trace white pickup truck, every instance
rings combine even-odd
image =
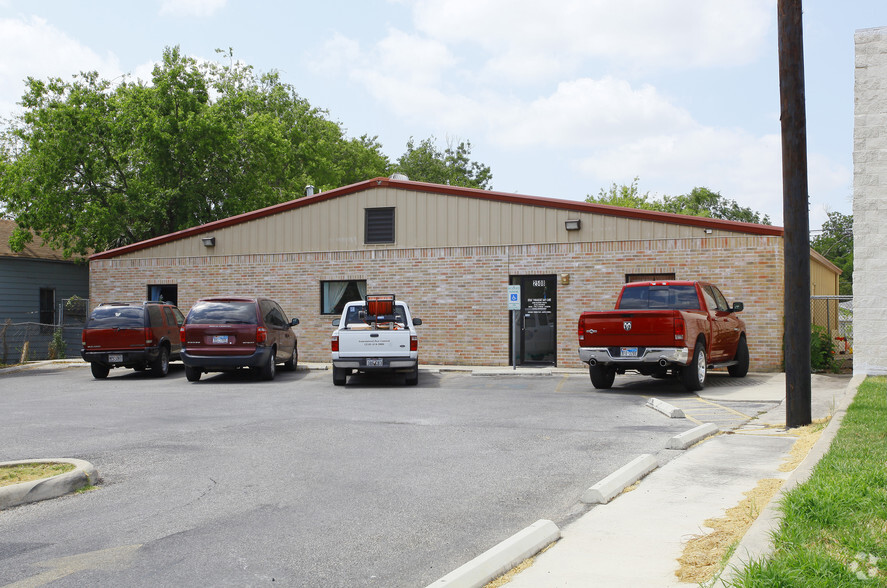
[[[406,372],[406,385],[416,385],[418,381],[418,336],[414,327],[422,324],[421,319],[412,317],[408,305],[392,296],[367,296],[365,301],[350,302],[345,305],[341,317],[332,321],[337,328],[331,338],[333,373],[333,383],[338,386],[345,385],[347,377],[354,372]]]

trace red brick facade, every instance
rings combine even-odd
[[[509,316],[506,293],[510,275],[557,275],[557,366],[578,367],[576,323],[581,311],[611,309],[627,273],[674,273],[677,279],[701,279],[718,284],[730,302],[744,301],[752,371],[776,371],[781,368],[783,328],[783,238],[776,236],[748,236],[504,246],[365,250],[335,252],[137,259],[120,258],[94,259],[90,262],[90,290],[92,302],[144,300],[147,284],[177,284],[179,306],[184,312],[200,297],[225,294],[266,295],[278,300],[291,317],[298,317],[300,361],[328,362],[332,316],[320,314],[321,281],[366,279],[368,293],[392,293],[409,303],[415,315],[424,319],[420,331],[420,363],[428,364],[509,366]],[[561,275],[569,274],[569,284],[561,284]]]

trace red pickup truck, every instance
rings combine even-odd
[[[589,365],[591,381],[595,388],[604,389],[612,387],[616,374],[623,374],[628,370],[655,377],[679,376],[688,392],[703,389],[708,369],[727,366],[730,376],[743,377],[748,373],[749,361],[745,323],[737,314],[743,310],[744,304],[736,301],[731,306],[717,287],[708,283],[696,281],[656,281],[625,284],[619,296],[614,311],[581,313],[578,324],[579,353],[581,361]]]

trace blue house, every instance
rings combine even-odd
[[[81,333],[86,316],[89,291],[88,266],[85,262],[64,258],[61,252],[40,244],[39,236],[21,252],[13,252],[9,246],[9,238],[16,227],[15,221],[0,219],[0,364],[15,363],[19,361],[24,343],[29,342],[29,359],[47,359],[49,352],[49,344],[56,329],[61,328],[66,342],[66,356],[75,357],[79,355]]]

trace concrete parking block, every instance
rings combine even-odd
[[[666,445],[666,449],[684,450],[702,440],[719,432],[719,428],[714,423],[706,423],[671,438]]]
[[[671,418],[684,418],[685,416],[683,410],[670,404],[655,398],[651,398],[646,404],[646,406],[654,409]]]
[[[428,586],[428,588],[475,588],[483,586],[491,580],[510,570],[524,560],[536,554],[549,544],[560,538],[560,530],[552,521],[542,519],[495,546],[489,550]]]
[[[651,454],[643,454],[586,490],[581,497],[581,502],[589,504],[605,504],[621,493],[624,489],[637,481],[658,467],[657,458]]]

